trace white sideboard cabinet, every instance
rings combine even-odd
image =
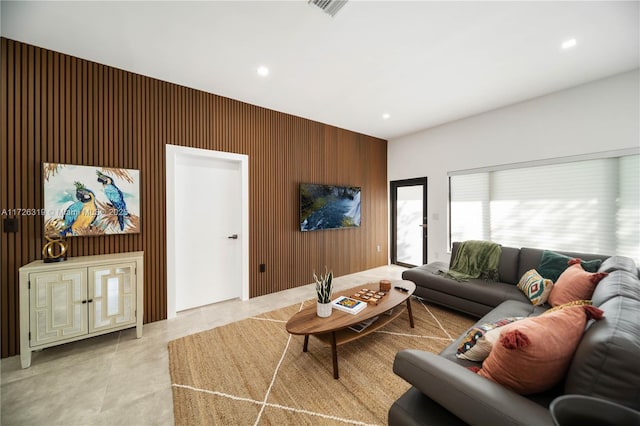
[[[40,260],[32,262],[20,268],[20,355],[22,368],[30,367],[32,351],[128,328],[136,327],[136,338],[142,338],[143,304],[143,251],[117,254],[74,257],[63,262],[45,263]]]

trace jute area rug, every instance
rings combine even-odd
[[[406,312],[379,330],[357,340],[337,347],[340,379],[333,379],[331,349],[312,336],[309,340],[309,352],[302,353],[303,336],[292,336],[285,331],[285,322],[297,311],[313,301],[309,301],[168,342],[169,365],[172,384],[175,424],[181,425],[386,425],[388,411],[393,402],[409,388],[409,384],[394,374],[391,368],[397,351],[407,348],[416,348],[437,353],[473,324],[474,319],[413,299],[412,304],[416,328],[410,328]]]

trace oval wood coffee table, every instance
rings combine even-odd
[[[337,346],[357,339],[369,334],[390,322],[404,312],[404,308],[397,309],[390,315],[383,315],[387,311],[400,306],[405,300],[411,329],[415,327],[411,309],[410,296],[415,292],[415,285],[412,281],[398,280],[392,282],[390,291],[377,305],[371,304],[357,314],[353,314],[334,309],[329,317],[325,318],[318,317],[316,305],[314,304],[300,311],[291,317],[286,325],[286,330],[290,333],[296,335],[304,335],[303,353],[308,351],[308,339],[311,334],[331,347],[332,353],[334,378],[339,379],[337,352]],[[333,299],[342,296],[350,296],[364,288],[378,291],[379,283],[370,283],[339,292],[333,295]],[[377,320],[361,332],[356,332],[348,328],[376,316],[380,316]],[[407,291],[400,290],[396,287],[404,287]]]

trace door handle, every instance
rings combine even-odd
[[[423,225],[419,225],[419,227],[426,228],[424,229],[428,228],[428,224],[421,224]]]
[[[228,235],[228,239],[238,239],[238,234],[234,234],[229,236]]]

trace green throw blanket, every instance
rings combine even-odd
[[[444,277],[452,278],[458,281],[465,281],[469,279],[479,278],[496,281],[499,279],[498,270],[501,253],[501,246],[495,243],[484,241],[466,241],[461,243],[458,249],[448,272],[443,273]]]

